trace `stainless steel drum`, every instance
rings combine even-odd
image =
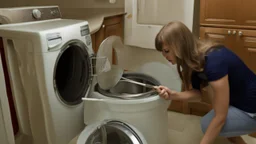
[[[143,98],[147,97],[154,96],[157,94],[155,90],[139,85],[128,82],[124,80],[120,80],[115,87],[112,88],[108,90],[104,90],[99,87],[99,85],[96,85],[95,87],[95,91],[97,91],[101,94],[108,97],[123,99],[134,99]],[[159,81],[148,75],[140,73],[134,73],[128,72],[130,73],[125,73],[124,72],[123,77],[143,83],[152,85],[156,85],[156,86],[160,85]]]

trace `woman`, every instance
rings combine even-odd
[[[204,116],[201,121],[201,127],[204,134],[200,144],[212,144],[217,136],[223,136],[228,138],[233,144],[244,144],[244,142],[240,135],[256,132],[256,76],[243,62],[238,56],[224,46],[213,42],[195,39],[193,35],[187,27],[182,22],[171,22],[164,26],[157,35],[155,41],[156,49],[161,52],[166,59],[173,64],[177,64],[177,69],[185,87],[186,91],[180,92],[176,92],[164,86],[155,87],[160,96],[168,100],[182,100],[184,101],[200,99],[201,92],[200,91],[200,86],[204,85],[205,86],[209,84],[213,90],[214,94],[212,102],[213,110]]]

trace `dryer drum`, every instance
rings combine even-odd
[[[66,104],[70,105],[74,105],[78,104],[82,102],[82,97],[84,97],[91,83],[91,68],[89,56],[86,45],[82,42],[78,41],[71,41],[64,45],[62,52],[60,52],[55,65],[54,76],[54,85],[60,99]]]
[[[115,87],[112,88],[108,90],[104,90],[100,88],[98,84],[95,86],[95,90],[104,95],[110,97],[118,98],[123,99],[135,99],[148,97],[153,96],[157,95],[156,94],[155,90],[148,88],[135,84],[120,80]],[[158,81],[154,78],[148,75],[140,73],[136,73],[128,72],[123,74],[123,77],[143,83],[153,85],[160,85],[160,82]]]

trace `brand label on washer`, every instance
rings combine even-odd
[[[80,29],[81,36],[84,36],[90,34],[89,30],[89,26],[87,25],[83,25],[85,26],[81,26]]]

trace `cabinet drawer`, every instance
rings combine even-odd
[[[121,15],[120,16],[110,17],[104,19],[103,25],[111,25],[121,23],[123,22],[123,17],[125,16]]]
[[[188,102],[189,114],[200,116],[203,116],[209,112],[212,108],[212,106],[210,104],[202,102],[190,102],[189,104]]]
[[[200,3],[200,22],[202,25],[205,24],[217,24],[234,25],[238,25],[239,23],[239,12],[240,14],[239,8],[241,1],[239,0],[201,0]]]

